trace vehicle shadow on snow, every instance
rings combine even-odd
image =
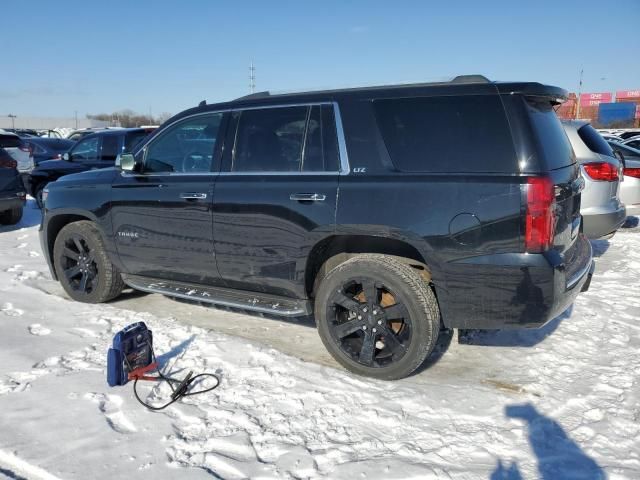
[[[0,233],[5,233],[35,226],[41,223],[42,214],[34,199],[28,199],[23,208],[23,215],[20,221],[14,225],[4,225],[0,224]]]
[[[640,217],[636,216],[630,216],[628,217],[627,217],[625,222],[622,226],[621,228],[626,229],[632,229],[638,227],[640,223]]]
[[[556,330],[562,321],[570,317],[573,310],[573,304],[561,314],[553,319],[541,328],[534,329],[492,330],[464,330],[460,329],[458,332],[458,343],[468,345],[511,347],[533,347],[542,341]]]
[[[537,459],[539,478],[546,480],[567,478],[600,479],[606,478],[606,474],[600,466],[580,448],[578,444],[569,437],[559,423],[539,413],[531,403],[519,405],[509,405],[505,407],[505,415],[509,418],[518,419],[524,421],[528,428],[528,438],[531,448]],[[517,462],[512,462],[507,466],[500,457],[495,469],[490,476],[490,480],[523,480]]]

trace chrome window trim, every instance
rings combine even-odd
[[[196,172],[192,173],[178,172],[134,173],[122,171],[123,176],[141,177],[164,176],[191,176],[195,175],[200,176],[206,175],[219,176],[244,176],[305,175],[348,175],[350,171],[346,142],[339,105],[334,101],[323,101],[317,102],[282,104],[229,108],[195,113],[178,119],[164,127],[148,141],[137,149],[134,155],[139,154],[140,150],[144,150],[143,159],[143,164],[146,159],[146,152],[149,145],[163,134],[162,133],[177,123],[199,116],[221,113],[234,112],[238,112],[249,110],[309,106],[333,105],[334,118],[338,143],[338,149],[340,164],[340,169],[336,171],[302,172],[298,171],[257,172]],[[235,137],[234,144],[233,148],[235,148]]]

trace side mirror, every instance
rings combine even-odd
[[[62,159],[66,161],[70,161],[71,159],[70,154],[67,152],[66,152],[62,155]]]
[[[132,154],[128,153],[122,153],[119,158],[119,166],[122,171],[128,171],[133,172],[138,170],[138,164],[135,158]],[[117,160],[115,164],[118,164]]]

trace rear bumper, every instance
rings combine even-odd
[[[591,243],[581,234],[569,257],[552,251],[541,254],[496,254],[470,258],[449,265],[445,288],[436,288],[444,324],[449,328],[488,329],[519,328],[538,328],[559,315],[571,305],[579,293],[588,290],[595,267],[593,260]]]
[[[624,205],[620,205],[619,207],[611,211],[603,213],[591,213],[582,211],[583,219],[583,230],[587,238],[594,239],[603,237],[613,233],[621,227],[625,220],[627,215],[626,209]]]

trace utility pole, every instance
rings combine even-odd
[[[17,116],[13,114],[8,114],[7,117],[10,118],[11,118],[12,124],[12,129],[15,129],[15,118],[17,118]]]
[[[255,91],[256,84],[255,83],[255,67],[253,63],[253,61],[251,61],[249,69],[249,81],[250,93],[254,93]]]
[[[578,92],[576,100],[577,104],[576,107],[576,114],[575,119],[579,119],[580,114],[581,98],[581,93],[583,81],[583,69],[581,69],[580,72],[580,76]]]

